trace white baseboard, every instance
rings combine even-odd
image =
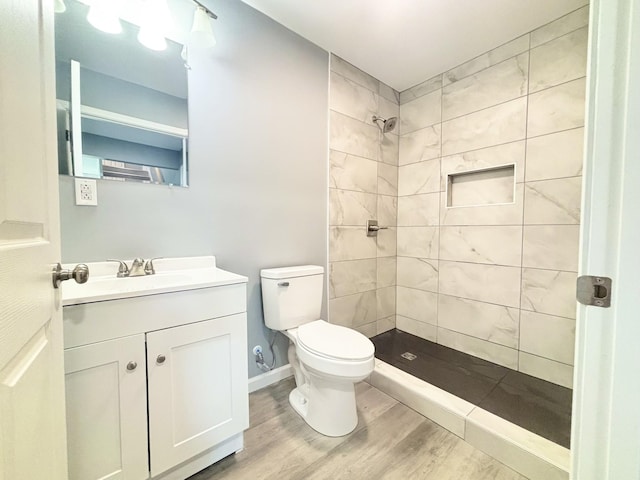
[[[264,373],[253,377],[248,380],[248,391],[251,393],[278,382],[279,381],[293,376],[293,370],[290,364],[288,364]]]

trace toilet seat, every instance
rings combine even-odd
[[[297,355],[305,368],[314,370],[317,374],[330,376],[352,381],[360,381],[372,372],[374,365],[374,345],[368,338],[356,331],[348,328],[330,324],[322,320],[316,320],[287,332],[295,342]],[[353,341],[353,349],[348,343]]]
[[[298,326],[297,333],[298,345],[309,352],[324,358],[332,360],[347,361],[345,362],[353,361],[358,362],[370,359],[374,354],[374,345],[368,338],[359,332],[342,326],[330,324],[322,319]]]

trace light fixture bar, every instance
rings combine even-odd
[[[197,0],[192,0],[193,2],[199,6],[204,9],[208,16],[214,19],[218,19],[218,16],[209,9],[199,1]]]

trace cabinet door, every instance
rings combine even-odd
[[[153,332],[147,334],[147,354],[149,401],[149,424],[151,467],[152,476],[159,474],[208,449],[248,427],[248,399],[246,321],[246,314],[239,314]]]
[[[65,376],[69,478],[73,480],[114,479],[136,480],[149,478],[148,465],[145,352],[144,334],[127,337],[73,348],[65,350]]]

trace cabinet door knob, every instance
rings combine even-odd
[[[127,364],[126,368],[128,371],[132,371],[136,369],[137,367],[137,362],[133,361],[131,361]]]
[[[156,361],[158,364],[162,364],[164,363],[166,359],[165,355],[161,354],[159,356],[158,354]]]

